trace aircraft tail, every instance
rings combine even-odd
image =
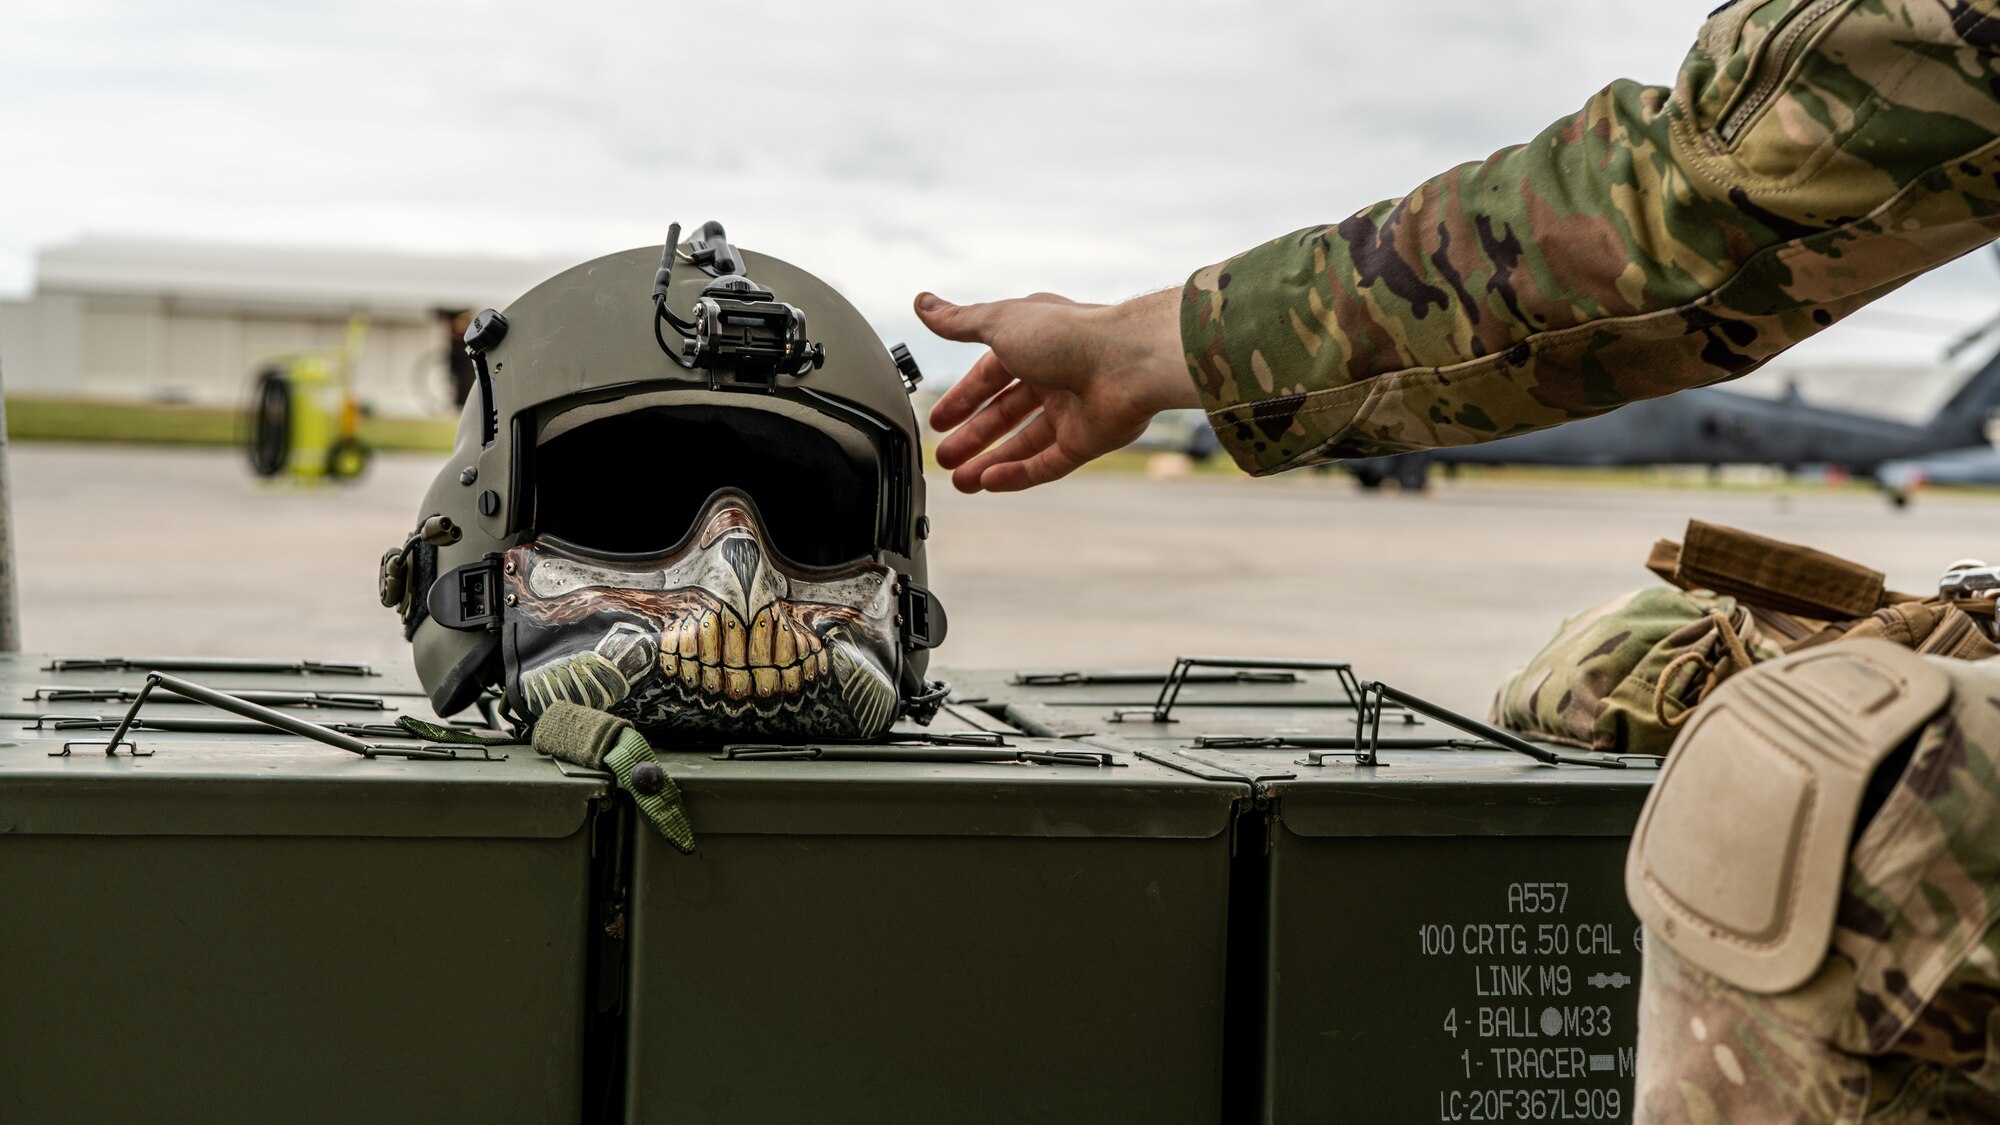
[[[1985,444],[1987,419],[2000,410],[2000,352],[1996,352],[1986,363],[1973,373],[1938,411],[1926,428],[1940,437],[1950,436],[1956,446]]]

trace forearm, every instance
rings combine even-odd
[[[1899,284],[2000,235],[2000,69],[1993,6],[1931,0],[1743,1],[1707,23],[1673,90],[1616,82],[1530,143],[1455,169],[1338,224],[1299,231],[1197,272],[1182,292],[1181,329],[1190,371],[1220,438],[1247,470],[1268,473],[1320,460],[1478,442],[1601,413],[1623,403],[1736,377]]]

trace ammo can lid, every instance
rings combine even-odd
[[[67,757],[50,757],[60,740],[0,741],[0,834],[560,838],[582,829],[592,800],[607,794],[607,782],[595,776],[568,777],[555,763],[524,747],[507,748],[507,760],[410,761],[366,758],[307,741],[160,739],[139,735],[144,758],[79,746]]]
[[[50,688],[137,688],[148,671],[166,671],[220,690],[289,689],[405,697],[425,694],[413,668],[402,662],[391,664],[330,658],[246,658],[178,657],[141,652],[136,654],[94,653],[79,655],[19,654],[0,653],[0,702],[10,708],[35,690]]]
[[[103,753],[104,729],[56,729],[53,716],[111,719],[124,715],[149,670],[170,671],[218,691],[310,694],[316,705],[286,712],[316,723],[389,723],[403,713],[436,720],[407,668],[379,670],[336,660],[280,660],[0,654],[0,834],[442,837],[566,837],[583,827],[592,800],[608,793],[608,782],[595,776],[572,777],[525,747],[507,748],[505,760],[412,761],[364,757],[254,724],[248,732],[138,731],[130,737],[147,756]],[[140,717],[246,724],[198,704],[155,693]],[[66,742],[94,743],[58,757]]]
[[[1003,747],[942,747],[918,745],[820,747],[816,758],[811,747],[741,747],[662,754],[666,769],[679,786],[698,834],[1052,837],[1211,838],[1227,830],[1236,804],[1252,796],[1248,784],[1201,778],[1124,753],[1066,741],[1009,735]],[[1002,759],[1019,753],[1018,760],[951,761],[967,752]]]
[[[1056,666],[1010,670],[949,670],[941,673],[953,687],[954,699],[994,707],[1010,703],[1077,709],[1078,716],[1101,716],[1115,709],[1154,705],[1175,668],[1172,659],[1151,666],[1119,668]],[[1279,661],[1275,667],[1217,668],[1188,668],[1175,700],[1181,708],[1232,706],[1311,708],[1346,697],[1338,677],[1326,671],[1292,668]]]
[[[1618,768],[1547,766],[1505,750],[1433,749],[1383,750],[1378,767],[1357,767],[1335,744],[1352,746],[1361,684],[1353,667],[1339,662],[1267,658],[1184,657],[1149,668],[1110,670],[1070,669],[970,673],[953,679],[957,701],[1027,730],[1071,736],[1213,780],[1245,783],[1273,806],[1278,824],[1299,836],[1622,836],[1630,833],[1657,771],[1635,761]],[[1385,721],[1385,743],[1409,736],[1471,739],[1440,721],[1401,713],[1410,722]],[[1223,749],[1214,745],[1264,740],[1279,746]],[[1306,749],[1317,740],[1328,750]]]
[[[1658,770],[1638,765],[1621,769],[1543,765],[1511,752],[1482,750],[1383,751],[1379,767],[1358,767],[1345,763],[1290,765],[1293,776],[1265,782],[1265,791],[1276,803],[1279,822],[1295,835],[1312,836],[1629,836]],[[1236,754],[1238,758],[1272,759],[1272,751]],[[1283,760],[1300,759],[1296,750]]]

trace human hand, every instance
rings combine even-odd
[[[953,485],[963,492],[1021,490],[1061,478],[1087,462],[1136,440],[1156,413],[1201,404],[1187,369],[1179,329],[1180,290],[1168,289],[1115,305],[1087,305],[1049,293],[959,307],[925,292],[916,298],[916,314],[936,334],[950,340],[985,343],[990,349],[937,401],[930,418],[932,428],[945,435],[935,451],[939,466],[953,471]]]

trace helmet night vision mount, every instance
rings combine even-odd
[[[676,315],[670,305],[671,280],[675,259],[680,255],[678,222],[671,226],[654,283],[655,337],[663,353],[686,369],[707,371],[712,390],[727,385],[769,387],[780,372],[802,378],[825,364],[825,348],[807,339],[805,314],[796,306],[779,301],[744,275],[741,255],[726,242],[721,225],[710,220],[690,242],[689,260],[715,276],[700,292],[691,322]],[[679,349],[669,344],[661,327],[670,326],[684,338]]]
[[[905,348],[887,349],[856,310],[822,281],[780,260],[737,249],[713,221],[684,243],[675,223],[663,252],[640,248],[586,262],[545,281],[501,311],[482,311],[464,336],[477,373],[450,458],[426,495],[412,534],[380,562],[381,601],[400,612],[424,688],[439,711],[452,714],[497,688],[514,715],[529,723],[555,700],[583,704],[630,719],[644,730],[686,740],[876,738],[900,717],[928,721],[946,689],[923,678],[928,653],[945,635],[944,609],[926,586],[924,488],[918,428],[908,396],[921,376]]]

